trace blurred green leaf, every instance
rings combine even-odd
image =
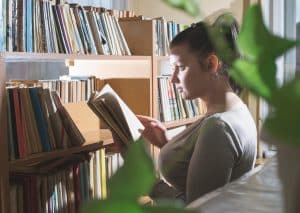
[[[113,198],[132,200],[136,201],[139,196],[145,195],[149,193],[154,183],[155,179],[154,170],[152,161],[146,152],[144,147],[144,143],[142,140],[138,140],[130,145],[128,152],[125,157],[124,161],[124,165],[118,171],[111,179],[108,184],[108,187],[110,195]]]
[[[161,212],[188,213],[193,211],[191,210],[185,210],[183,204],[176,202],[159,204],[155,206],[140,206],[138,199],[140,196],[149,194],[155,180],[154,169],[152,161],[146,152],[144,147],[144,143],[141,139],[135,142],[130,144],[129,148],[124,160],[124,164],[109,181],[109,194],[107,200],[93,200],[86,203],[83,207],[81,212],[86,213],[96,213],[100,212],[113,213],[125,212],[132,213],[146,213],[151,212],[156,213]]]
[[[300,77],[296,77],[295,79],[287,83],[281,88],[277,91],[274,91],[272,98],[272,103],[274,107],[273,112],[271,112],[265,123],[266,128],[268,128],[273,135],[281,139],[280,141],[283,141],[293,145],[300,145],[300,136],[299,132],[300,114]]]
[[[220,31],[217,26],[212,28],[207,28],[211,39],[215,47],[217,54],[221,59],[222,61],[231,66],[232,64],[237,58],[236,54],[231,50],[228,44],[225,39],[224,34],[220,33]]]
[[[196,16],[199,15],[199,10],[198,3],[194,0],[162,0],[162,1],[171,6],[178,9],[182,10],[192,16]]]
[[[247,11],[244,19],[241,28],[240,34],[237,42],[243,54],[248,60],[253,61],[259,60],[261,57],[268,56],[268,59],[273,60],[280,56],[284,53],[289,49],[296,45],[296,41],[289,40],[276,36],[269,32],[264,23],[261,8],[259,5],[252,5]]]
[[[163,201],[159,201],[156,206],[147,206],[143,208],[145,213],[165,213],[169,212],[176,213],[195,213],[196,211],[192,209],[185,209],[183,203],[178,201],[179,200],[173,201],[175,200],[170,201],[166,200],[161,200]]]
[[[272,63],[270,64],[264,62],[260,63],[252,63],[248,61],[244,60],[236,60],[230,70],[230,74],[243,88],[247,88],[254,93],[268,100],[270,99],[272,91],[271,90],[265,83],[262,78],[260,74],[260,70],[265,70],[274,69],[275,64]]]
[[[225,38],[229,35],[232,36],[231,27],[229,27],[234,25],[236,21],[235,20],[231,14],[222,14],[222,18],[218,19],[213,23],[213,27],[209,27],[207,28],[210,35],[210,37],[214,45],[218,55],[221,59],[222,61],[231,66],[234,61],[238,58],[238,54],[233,51],[230,47],[228,43]],[[236,38],[238,35],[236,31],[236,33]]]
[[[83,207],[81,212],[88,213],[98,213],[102,212],[109,213],[118,213],[122,212],[129,213],[142,213],[144,212],[140,206],[136,203],[128,200],[115,199],[109,198],[111,199],[104,200],[98,201],[100,200],[95,200],[87,202]]]
[[[239,49],[243,57],[244,63],[239,62],[235,63],[235,66],[232,70],[231,76],[240,76],[236,79],[239,84],[243,85],[257,95],[260,95],[268,100],[271,98],[271,92],[277,89],[276,76],[276,66],[275,62],[277,57],[285,53],[289,49],[296,45],[297,41],[292,41],[275,36],[269,32],[264,24],[261,8],[259,5],[253,5],[248,9],[243,22],[239,36],[237,41]],[[250,75],[246,75],[249,67],[253,80],[249,79]],[[265,86],[261,85],[265,84]]]

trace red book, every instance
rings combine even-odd
[[[22,119],[22,114],[20,104],[19,92],[19,88],[13,88],[13,97],[15,116],[16,127],[17,137],[17,141],[18,145],[19,153],[20,158],[23,158],[27,156],[27,149],[26,142],[27,144],[26,137],[25,124],[25,120]]]

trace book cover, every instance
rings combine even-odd
[[[29,90],[31,101],[33,108],[34,113],[37,126],[39,132],[40,140],[42,144],[43,151],[47,152],[52,150],[51,149],[51,148],[49,140],[49,135],[47,129],[47,124],[43,115],[42,107],[41,104],[38,93],[42,88],[32,87],[28,89]]]
[[[12,88],[8,88],[6,89],[7,91],[7,115],[8,137],[9,158],[10,160],[14,160],[18,158],[18,153],[17,138],[16,127],[14,109],[14,105],[12,93]]]
[[[62,104],[61,101],[56,92],[52,92],[52,95],[54,103],[55,104],[58,111],[64,127],[70,139],[72,145],[75,146],[82,145],[85,141],[84,137],[83,136],[76,125],[67,111]]]
[[[22,158],[26,157],[28,152],[26,144],[27,144],[26,138],[23,121],[22,119],[20,106],[19,89],[17,88],[13,88],[13,93],[12,91],[14,109],[15,119],[16,129],[17,135],[17,139],[19,154],[20,158]]]
[[[96,92],[92,94],[88,102],[89,107],[93,110],[95,114],[107,124],[111,129],[113,131],[118,135],[124,144],[128,144],[130,141],[134,141],[139,139],[141,135],[141,131],[145,128],[135,115],[118,95],[110,86],[109,84],[106,84],[100,92]]]

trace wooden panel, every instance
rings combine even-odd
[[[0,58],[0,136],[1,140],[0,145],[0,160],[1,164],[0,175],[0,212],[9,212],[9,190],[8,169],[8,155],[7,134],[7,105],[5,91],[5,83],[6,79],[5,64],[3,58]]]
[[[144,115],[151,115],[151,95],[150,80],[148,79],[106,79],[108,80],[104,80],[111,85],[111,86],[125,102],[134,113]]]
[[[80,102],[78,103],[69,103],[64,105],[66,109],[69,113],[77,126],[82,133],[87,132],[93,131],[95,130],[99,130],[100,126],[100,121],[98,117],[96,115],[89,107],[86,102]]]
[[[78,76],[83,75],[87,76],[88,75],[93,75],[99,78],[105,79],[106,78],[151,78],[152,66],[151,57],[147,57],[142,60],[137,60],[133,59],[123,60],[75,60],[73,66],[69,66],[69,74]]]
[[[150,20],[143,20],[139,21],[121,21],[119,22],[130,50],[133,55],[145,55],[152,56],[155,51],[155,45],[154,47],[155,41],[155,34],[154,21]]]

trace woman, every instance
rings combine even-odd
[[[246,106],[235,92],[240,89],[228,75],[228,66],[220,60],[209,37],[206,24],[199,22],[178,34],[172,41],[170,45],[170,61],[174,70],[172,77],[172,81],[183,98],[188,99],[202,98],[207,107],[207,112],[204,118],[200,119],[170,141],[166,135],[166,128],[158,121],[150,117],[138,116],[145,127],[143,137],[153,144],[161,148],[159,159],[159,167],[164,179],[184,195],[185,202],[189,203],[204,194],[224,185],[230,181],[234,180],[253,168],[256,156],[257,133],[255,124]],[[235,40],[238,32],[237,24],[233,22],[230,26],[223,24],[224,16],[220,16],[213,25],[225,33],[226,40],[231,50],[238,54],[235,44]]]

